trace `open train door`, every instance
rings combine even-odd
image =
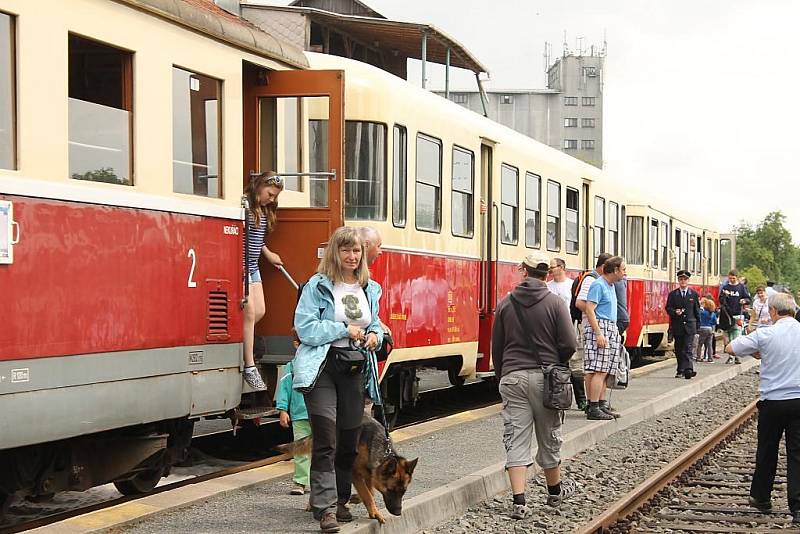
[[[244,185],[245,191],[252,173],[274,170],[285,177],[286,185],[279,199],[278,221],[275,229],[267,238],[268,247],[280,256],[288,273],[299,283],[305,282],[316,270],[322,245],[326,243],[333,230],[343,224],[344,102],[344,72],[336,70],[303,70],[273,71],[246,63],[243,71]],[[262,257],[260,263],[266,306],[265,318],[256,325],[256,358],[261,357],[262,367],[284,363],[294,356],[291,333],[294,312],[298,296],[294,286]],[[273,394],[276,376],[267,369],[268,390]]]

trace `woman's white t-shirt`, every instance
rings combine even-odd
[[[370,307],[363,289],[358,283],[352,284],[347,284],[342,282],[338,282],[333,285],[334,309],[334,317],[335,321],[358,326],[364,331],[371,324],[372,320]],[[342,347],[349,347],[349,338],[343,338],[332,343],[333,346]]]

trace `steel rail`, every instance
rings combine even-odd
[[[574,531],[581,534],[602,534],[613,525],[625,519],[645,505],[659,492],[681,476],[712,450],[755,415],[757,400],[749,404],[743,410],[674,460],[613,504],[604,513]]]

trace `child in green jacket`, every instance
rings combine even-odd
[[[291,420],[294,440],[299,440],[312,434],[306,406],[302,394],[292,388],[293,374],[293,361],[289,361],[285,368],[284,374],[279,387],[276,402],[276,406],[280,413],[280,425],[287,429]],[[294,485],[289,493],[293,495],[302,495],[307,492],[309,485],[310,455],[306,454],[294,456],[295,469],[293,479]]]

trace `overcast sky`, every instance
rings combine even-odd
[[[593,0],[494,0],[364,0],[369,5],[389,18],[431,23],[465,45],[489,70],[493,88],[544,88],[544,42],[551,42],[554,56],[560,56],[566,30],[568,46],[575,51],[578,36],[583,38],[584,47],[608,41],[605,70],[604,149],[605,169],[658,197],[673,196],[687,210],[702,210],[726,230],[742,219],[757,223],[770,210],[781,209],[787,217],[795,242],[800,242],[800,186],[797,179],[798,137],[793,133],[800,125],[798,110],[800,83],[800,42],[800,2],[789,0],[733,0],[719,1],[697,0]],[[443,88],[443,69],[430,69],[428,87]],[[474,87],[474,78],[461,75],[452,82],[455,87]],[[419,69],[409,68],[410,82],[420,85]]]

